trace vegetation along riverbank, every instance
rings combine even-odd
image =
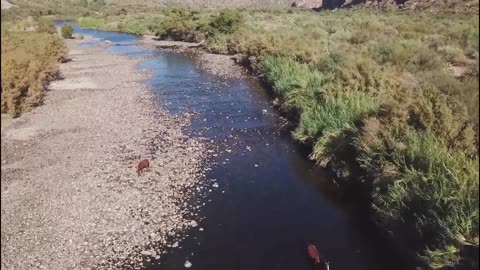
[[[27,111],[43,102],[44,92],[44,88],[47,83],[59,77],[58,67],[58,63],[65,60],[66,51],[63,40],[54,34],[56,31],[53,25],[41,20],[35,30],[31,32],[19,31],[15,31],[15,27],[26,27],[17,25],[14,26],[2,23],[1,36],[1,66],[2,96],[1,109],[2,113],[9,113],[17,117],[22,112]],[[31,24],[36,23],[32,20]]]
[[[140,34],[154,34],[163,39],[203,43],[204,49],[214,53],[236,55],[239,61],[272,86],[276,105],[290,116],[297,126],[293,133],[295,139],[312,147],[310,157],[321,165],[331,167],[343,185],[360,184],[370,194],[373,217],[378,226],[411,251],[425,268],[440,268],[458,263],[461,249],[471,246],[479,247],[479,203],[478,115],[479,29],[478,14],[451,14],[448,6],[436,13],[415,11],[375,10],[359,8],[317,12],[307,10],[279,9],[270,10],[170,8],[108,5],[100,1],[86,2],[54,10],[46,7],[36,16],[51,15],[73,18],[83,27]]]

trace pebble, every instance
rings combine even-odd
[[[212,186],[212,187],[217,188],[219,187],[218,183],[214,183]]]
[[[175,242],[172,246],[172,248],[174,248],[178,247],[179,243],[177,242]]]
[[[184,265],[186,268],[190,268],[192,265],[192,263],[187,260],[186,260]]]
[[[146,256],[150,256],[153,254],[149,251],[147,251],[145,250],[141,252],[141,255]]]
[[[198,223],[196,221],[192,220],[190,223],[191,226],[194,227],[198,226]]]

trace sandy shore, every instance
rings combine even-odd
[[[184,214],[194,213],[197,206],[184,204],[184,199],[200,184],[203,174],[201,164],[206,146],[201,142],[183,135],[181,129],[190,122],[187,117],[175,117],[157,108],[153,100],[153,94],[141,81],[149,75],[135,68],[138,60],[123,56],[110,54],[100,47],[82,48],[78,45],[83,41],[67,40],[72,61],[61,65],[61,71],[65,79],[53,82],[46,96],[45,104],[2,127],[1,154],[2,158],[1,179],[1,263],[2,269],[133,269],[151,261],[157,261],[166,246],[182,237],[182,232],[199,222],[185,219]],[[136,164],[143,158],[150,159],[150,169],[141,177],[136,176]]]

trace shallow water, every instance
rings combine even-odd
[[[212,156],[209,161],[213,166],[206,179],[216,179],[219,187],[212,187],[212,191],[204,201],[206,205],[200,210],[205,219],[189,232],[189,236],[180,243],[180,248],[173,249],[162,257],[160,266],[151,265],[147,269],[184,269],[184,263],[187,259],[193,264],[192,269],[249,269],[315,269],[306,254],[306,245],[310,242],[315,243],[323,257],[331,262],[330,270],[353,269],[406,269],[372,233],[363,229],[365,223],[355,218],[349,210],[334,198],[327,174],[313,165],[306,157],[305,153],[291,140],[290,133],[282,128],[283,121],[271,107],[267,93],[257,81],[250,79],[226,79],[205,72],[198,68],[196,56],[166,52],[156,49],[137,46],[139,38],[133,35],[84,29],[74,26],[75,33],[96,37],[100,41],[109,40],[114,43],[108,50],[113,53],[126,54],[137,57],[147,57],[138,67],[151,70],[153,77],[146,82],[154,89],[159,105],[173,113],[195,113],[193,121],[187,132],[192,136],[200,136],[216,144],[224,151],[216,157]],[[95,42],[83,46],[91,46],[99,43]]]

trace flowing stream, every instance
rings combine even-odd
[[[330,270],[354,270],[406,269],[369,227],[368,222],[357,219],[351,209],[336,199],[327,174],[306,158],[307,153],[292,140],[290,132],[282,128],[284,121],[271,106],[268,94],[258,81],[251,79],[226,79],[201,70],[195,55],[184,55],[138,45],[139,37],[129,34],[82,29],[74,24],[75,33],[92,36],[100,40],[83,46],[92,46],[109,39],[114,44],[107,49],[112,53],[127,54],[133,57],[145,57],[138,67],[150,69],[153,75],[146,83],[153,88],[159,104],[173,114],[190,113],[194,115],[191,126],[185,131],[192,136],[200,136],[212,142],[222,150],[218,155],[211,155],[208,161],[213,166],[206,179],[216,179],[218,184],[204,200],[205,205],[199,210],[205,219],[189,232],[187,237],[162,257],[160,265],[150,265],[146,269],[185,269],[184,262],[188,259],[192,264],[191,269],[215,270],[316,269],[322,269],[321,265],[314,266],[307,256],[306,245],[310,242],[315,243],[323,257],[330,261]],[[57,22],[58,27],[65,22]]]

